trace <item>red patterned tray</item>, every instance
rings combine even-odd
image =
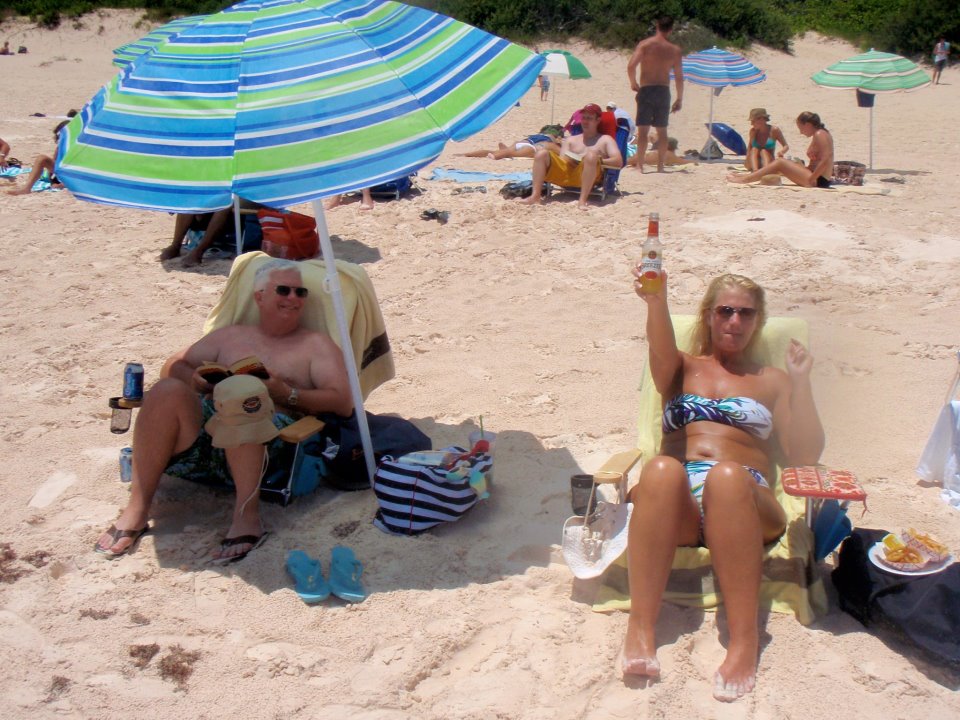
[[[793,496],[828,498],[846,501],[862,501],[866,499],[866,493],[859,484],[856,478],[851,472],[844,470],[835,470],[820,466],[803,466],[785,468],[782,473],[781,482],[786,493]]]

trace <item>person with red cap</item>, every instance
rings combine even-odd
[[[589,103],[580,110],[582,134],[564,137],[559,150],[541,147],[536,150],[532,169],[533,181],[532,194],[520,202],[530,205],[540,204],[542,200],[542,186],[545,181],[565,187],[580,187],[578,207],[585,210],[591,190],[602,178],[602,166],[623,167],[623,158],[613,137],[600,133],[598,128],[602,111],[598,104]]]

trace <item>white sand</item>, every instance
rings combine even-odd
[[[824,462],[855,470],[870,494],[864,528],[923,527],[960,552],[959,515],[916,479],[914,468],[955,370],[960,242],[957,232],[958,83],[950,69],[939,87],[877,99],[874,185],[893,189],[887,197],[725,185],[726,161],[660,176],[623,172],[624,197],[584,214],[568,198],[530,209],[502,200],[493,181],[487,194],[451,195],[455,184],[418,180],[420,194],[361,215],[352,204],[328,214],[337,254],[363,263],[377,285],[396,357],[399,377],[372,395],[369,409],[414,418],[439,447],[464,440],[479,416],[499,435],[494,497],[457,524],[415,539],[390,538],[373,528],[374,497],[323,491],[284,510],[268,505],[264,516],[275,534],[247,562],[210,571],[202,562],[227,526],[231,499],[182,483],[168,485],[157,498],[153,533],[134,555],[110,564],[89,551],[98,533],[111,522],[128,491],[118,482],[117,451],[130,438],[109,435],[106,397],[118,394],[123,363],[141,360],[151,381],[169,353],[195,339],[224,282],[230,262],[210,259],[196,273],[154,260],[173,232],[171,216],[84,204],[66,192],[0,197],[6,256],[1,269],[2,539],[14,548],[23,577],[0,587],[0,717],[396,718],[875,717],[943,718],[956,715],[958,677],[935,669],[905,645],[875,636],[836,608],[810,628],[787,616],[764,617],[758,687],[733,708],[712,701],[710,679],[723,654],[715,615],[665,606],[660,626],[664,680],[648,689],[625,686],[614,664],[627,616],[592,614],[590,588],[573,582],[556,546],[569,509],[569,477],[632,445],[637,384],[645,354],[643,307],[629,283],[649,211],[659,211],[674,310],[690,312],[709,278],[725,269],[751,275],[768,288],[772,313],[802,316],[812,322],[816,393],[829,438]],[[145,34],[135,14],[108,12],[54,32],[3,24],[0,35],[31,53],[0,59],[5,81],[0,133],[23,161],[51,150],[54,116],[79,107],[112,75],[111,49]],[[762,86],[728,90],[715,100],[715,118],[746,132],[749,107],[765,106],[800,156],[806,146],[791,120],[802,110],[817,110],[835,136],[838,158],[868,161],[868,111],[856,107],[852,94],[816,88],[810,74],[857,51],[847,44],[810,35],[796,40],[793,56],[758,48],[750,55],[769,75]],[[301,548],[326,560],[337,541],[351,545],[365,565],[370,598],[362,605],[307,607],[295,596],[282,566],[287,549]],[[595,79],[553,82],[560,121],[584,101],[632,103],[625,76],[626,54],[572,45]],[[520,107],[467,145],[448,147],[438,165],[501,172],[527,170],[529,162],[453,158],[453,153],[523,136],[551,119],[534,87]],[[682,112],[670,119],[681,150],[704,145],[709,91],[689,85]],[[175,646],[198,654],[182,687],[162,677],[161,662]],[[128,648],[156,643],[160,652],[141,670]],[[426,208],[450,210],[448,225],[419,219]],[[21,561],[37,553],[50,554],[43,568]],[[904,184],[879,183],[895,174]]]

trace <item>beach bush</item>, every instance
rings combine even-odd
[[[546,3],[535,0],[407,0],[412,4],[441,12],[517,42],[533,45],[583,38],[599,47],[628,49],[652,32],[653,20],[664,13],[677,19],[675,38],[685,51],[699,50],[715,45],[743,48],[755,41],[788,52],[791,35],[812,30],[846,39],[865,49],[869,47],[916,58],[927,56],[940,35],[960,43],[960,4],[955,0],[556,0]],[[45,26],[56,27],[63,17],[75,19],[98,8],[141,8],[150,21],[166,21],[173,17],[215,12],[232,4],[229,0],[112,0],[104,3],[93,0],[14,0],[4,4],[4,12],[28,17]]]

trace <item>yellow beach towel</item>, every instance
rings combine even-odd
[[[373,286],[365,270],[359,265],[338,260],[336,264],[342,291],[345,314],[347,319],[363,397],[395,375],[395,369],[383,318]],[[272,258],[265,253],[257,251],[238,256],[233,263],[225,288],[219,302],[211,311],[204,325],[204,333],[223,327],[236,324],[256,324],[259,320],[259,311],[253,298],[254,276],[257,268]],[[339,345],[340,339],[332,300],[325,290],[326,265],[320,258],[298,262],[303,283],[309,290],[309,300],[304,309],[302,324],[307,328],[326,333]]]
[[[775,478],[768,478],[788,518],[787,530],[777,542],[766,548],[760,595],[761,609],[784,613],[793,613],[802,624],[808,624],[826,611],[827,601],[822,579],[813,560],[814,538],[803,517],[805,501],[782,493],[778,467]],[[722,602],[721,594],[715,586],[708,549],[683,547],[677,549],[664,599],[685,606],[714,609]],[[783,368],[786,349],[792,337],[807,345],[807,326],[805,321],[792,318],[769,318],[751,356],[759,363]],[[654,387],[649,368],[645,368],[641,388],[637,446],[646,460],[657,454],[661,439],[662,398]],[[629,610],[630,603],[625,554],[606,571],[594,607],[595,611]],[[673,321],[678,347],[690,351],[695,316],[674,316]]]

